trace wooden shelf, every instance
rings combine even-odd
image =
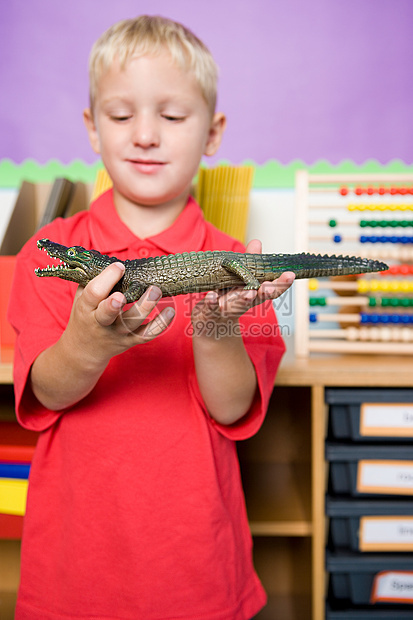
[[[280,536],[292,537],[296,536],[300,537],[305,536],[310,536],[312,533],[312,523],[307,521],[250,521],[250,529],[253,536]]]
[[[254,560],[258,574],[268,594],[268,604],[255,618],[259,620],[311,620],[311,579],[309,570],[311,551],[311,544],[308,538],[275,538],[269,537],[254,539]]]
[[[6,347],[2,346],[0,349],[0,383],[12,383],[13,381],[12,371],[13,369],[14,349],[11,347]]]
[[[267,606],[258,614],[254,618],[254,620],[311,620],[311,596],[278,596],[274,595],[269,597]]]
[[[238,443],[238,450],[249,519],[252,533],[256,536],[310,536],[312,532],[311,487],[311,443],[309,439],[311,429],[310,392],[308,388],[292,388],[278,387],[271,399],[266,419],[259,433],[247,441]]]
[[[310,464],[300,463],[264,463],[243,463],[243,481],[251,530],[254,535],[297,536],[307,536],[312,534],[311,509],[311,471]]]
[[[287,353],[283,359],[276,378],[276,385],[295,386],[308,386],[375,387],[379,386],[388,387],[411,387],[413,374],[413,356],[320,354],[313,354],[308,358],[296,358],[293,353],[294,349],[293,341],[287,341]]]
[[[16,601],[20,570],[20,541],[0,540],[0,555],[1,559],[0,566],[0,616],[1,620],[13,620]]]
[[[1,620],[14,620],[15,613],[14,615],[17,595],[16,591],[11,592],[5,591],[0,590],[0,616]]]
[[[13,365],[10,361],[10,363],[0,363],[0,384],[12,384],[13,382]]]

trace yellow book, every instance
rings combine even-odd
[[[99,196],[112,187],[113,184],[105,168],[98,170],[96,177],[92,195],[91,202],[97,199]]]
[[[202,168],[199,171],[196,197],[203,211],[205,219],[221,230],[244,242],[246,236],[249,210],[249,199],[253,178],[253,168],[249,166],[218,166],[210,169]]]
[[[28,479],[22,479],[0,478],[0,513],[15,515],[25,515],[28,486]]]

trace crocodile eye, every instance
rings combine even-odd
[[[70,257],[75,257],[76,255],[76,251],[73,249],[71,248],[67,250],[67,255]]]

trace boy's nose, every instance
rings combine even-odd
[[[156,120],[145,117],[136,118],[133,128],[133,133],[132,137],[134,145],[146,148],[159,145],[159,133]]]

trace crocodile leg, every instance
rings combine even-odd
[[[236,260],[227,258],[223,258],[221,265],[228,271],[238,276],[244,282],[246,286],[243,288],[246,290],[258,290],[260,286],[260,283],[254,276],[246,267]]]
[[[145,291],[149,286],[144,288],[141,284],[135,285],[132,282],[125,291],[123,291],[126,299],[127,303],[132,303],[136,301],[143,295]],[[118,290],[122,290],[123,289],[116,289]]]

